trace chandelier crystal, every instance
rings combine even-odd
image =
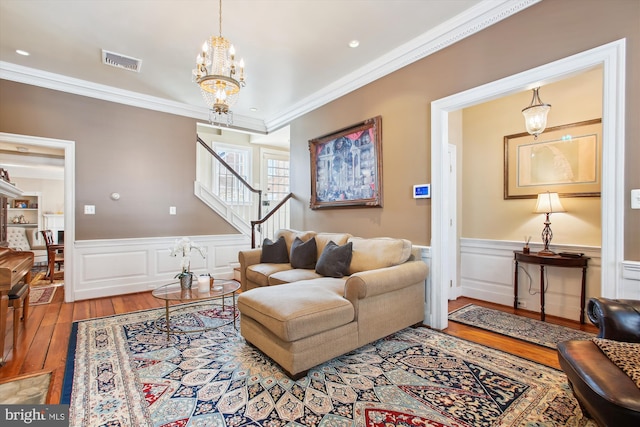
[[[202,95],[207,105],[211,110],[211,122],[220,121],[225,115],[228,126],[232,121],[232,113],[230,109],[237,101],[241,87],[245,87],[244,60],[236,61],[235,49],[229,40],[222,36],[222,0],[219,0],[219,35],[210,37],[203,45],[201,52],[196,59],[196,67],[193,71],[193,79],[200,87]]]
[[[529,106],[521,111],[525,119],[526,128],[528,133],[534,136],[534,139],[537,139],[538,135],[545,130],[547,122],[547,116],[550,109],[551,105],[543,103],[538,95],[539,87],[533,89],[533,95],[532,100]]]

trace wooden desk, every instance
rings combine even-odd
[[[580,303],[581,307],[580,316],[580,323],[584,324],[585,302],[586,274],[589,257],[572,257],[556,255],[548,256],[540,256],[534,253],[525,254],[521,251],[514,251],[514,262],[515,266],[514,279],[514,309],[517,308],[518,296],[518,262],[540,265],[540,312],[541,320],[545,321],[545,293],[544,272],[545,266],[549,266],[575,268],[582,268],[582,274]]]

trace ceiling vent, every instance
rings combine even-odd
[[[130,57],[112,52],[107,51],[103,49],[102,52],[102,62],[107,65],[128,70],[136,72],[140,72],[141,66],[141,60],[136,58]]]

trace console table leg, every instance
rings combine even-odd
[[[585,323],[584,316],[585,318],[585,301],[586,279],[586,273],[587,267],[585,266],[582,270],[581,294],[580,299],[581,308],[580,315],[580,323],[583,324]]]
[[[544,265],[540,265],[540,302],[541,320],[545,322],[545,297],[544,276]]]
[[[514,301],[513,305],[514,309],[518,309],[518,261],[514,260],[515,269],[514,276]]]

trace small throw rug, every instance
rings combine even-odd
[[[43,372],[45,373],[30,374],[10,379],[0,381],[0,402],[4,405],[12,405],[19,404],[24,405],[31,404],[45,404],[49,389],[51,377],[51,372]]]
[[[364,427],[409,426],[457,427],[498,426],[595,426],[584,418],[562,372],[524,359],[425,328],[406,329],[311,369],[307,376],[297,381],[290,380],[274,362],[244,340],[232,324],[202,332],[171,335],[168,343],[166,333],[160,331],[164,310],[149,310],[73,323],[62,403],[70,403],[69,426],[204,426],[341,426]],[[197,328],[209,324],[216,315],[228,319],[230,313],[201,306],[184,308],[180,313],[172,313],[171,323]]]
[[[483,329],[555,349],[558,342],[569,340],[589,340],[593,338],[594,334],[517,315],[475,305],[470,304],[450,313],[447,319]]]
[[[52,283],[46,276],[46,272],[42,271],[38,271],[34,276],[30,284],[33,287],[46,286],[53,285],[62,286],[64,282],[63,277],[63,273],[56,271],[54,275],[54,280]]]
[[[48,304],[52,301],[56,290],[58,286],[56,285],[50,285],[48,286],[32,287],[30,291],[29,304],[31,306],[39,305]]]

